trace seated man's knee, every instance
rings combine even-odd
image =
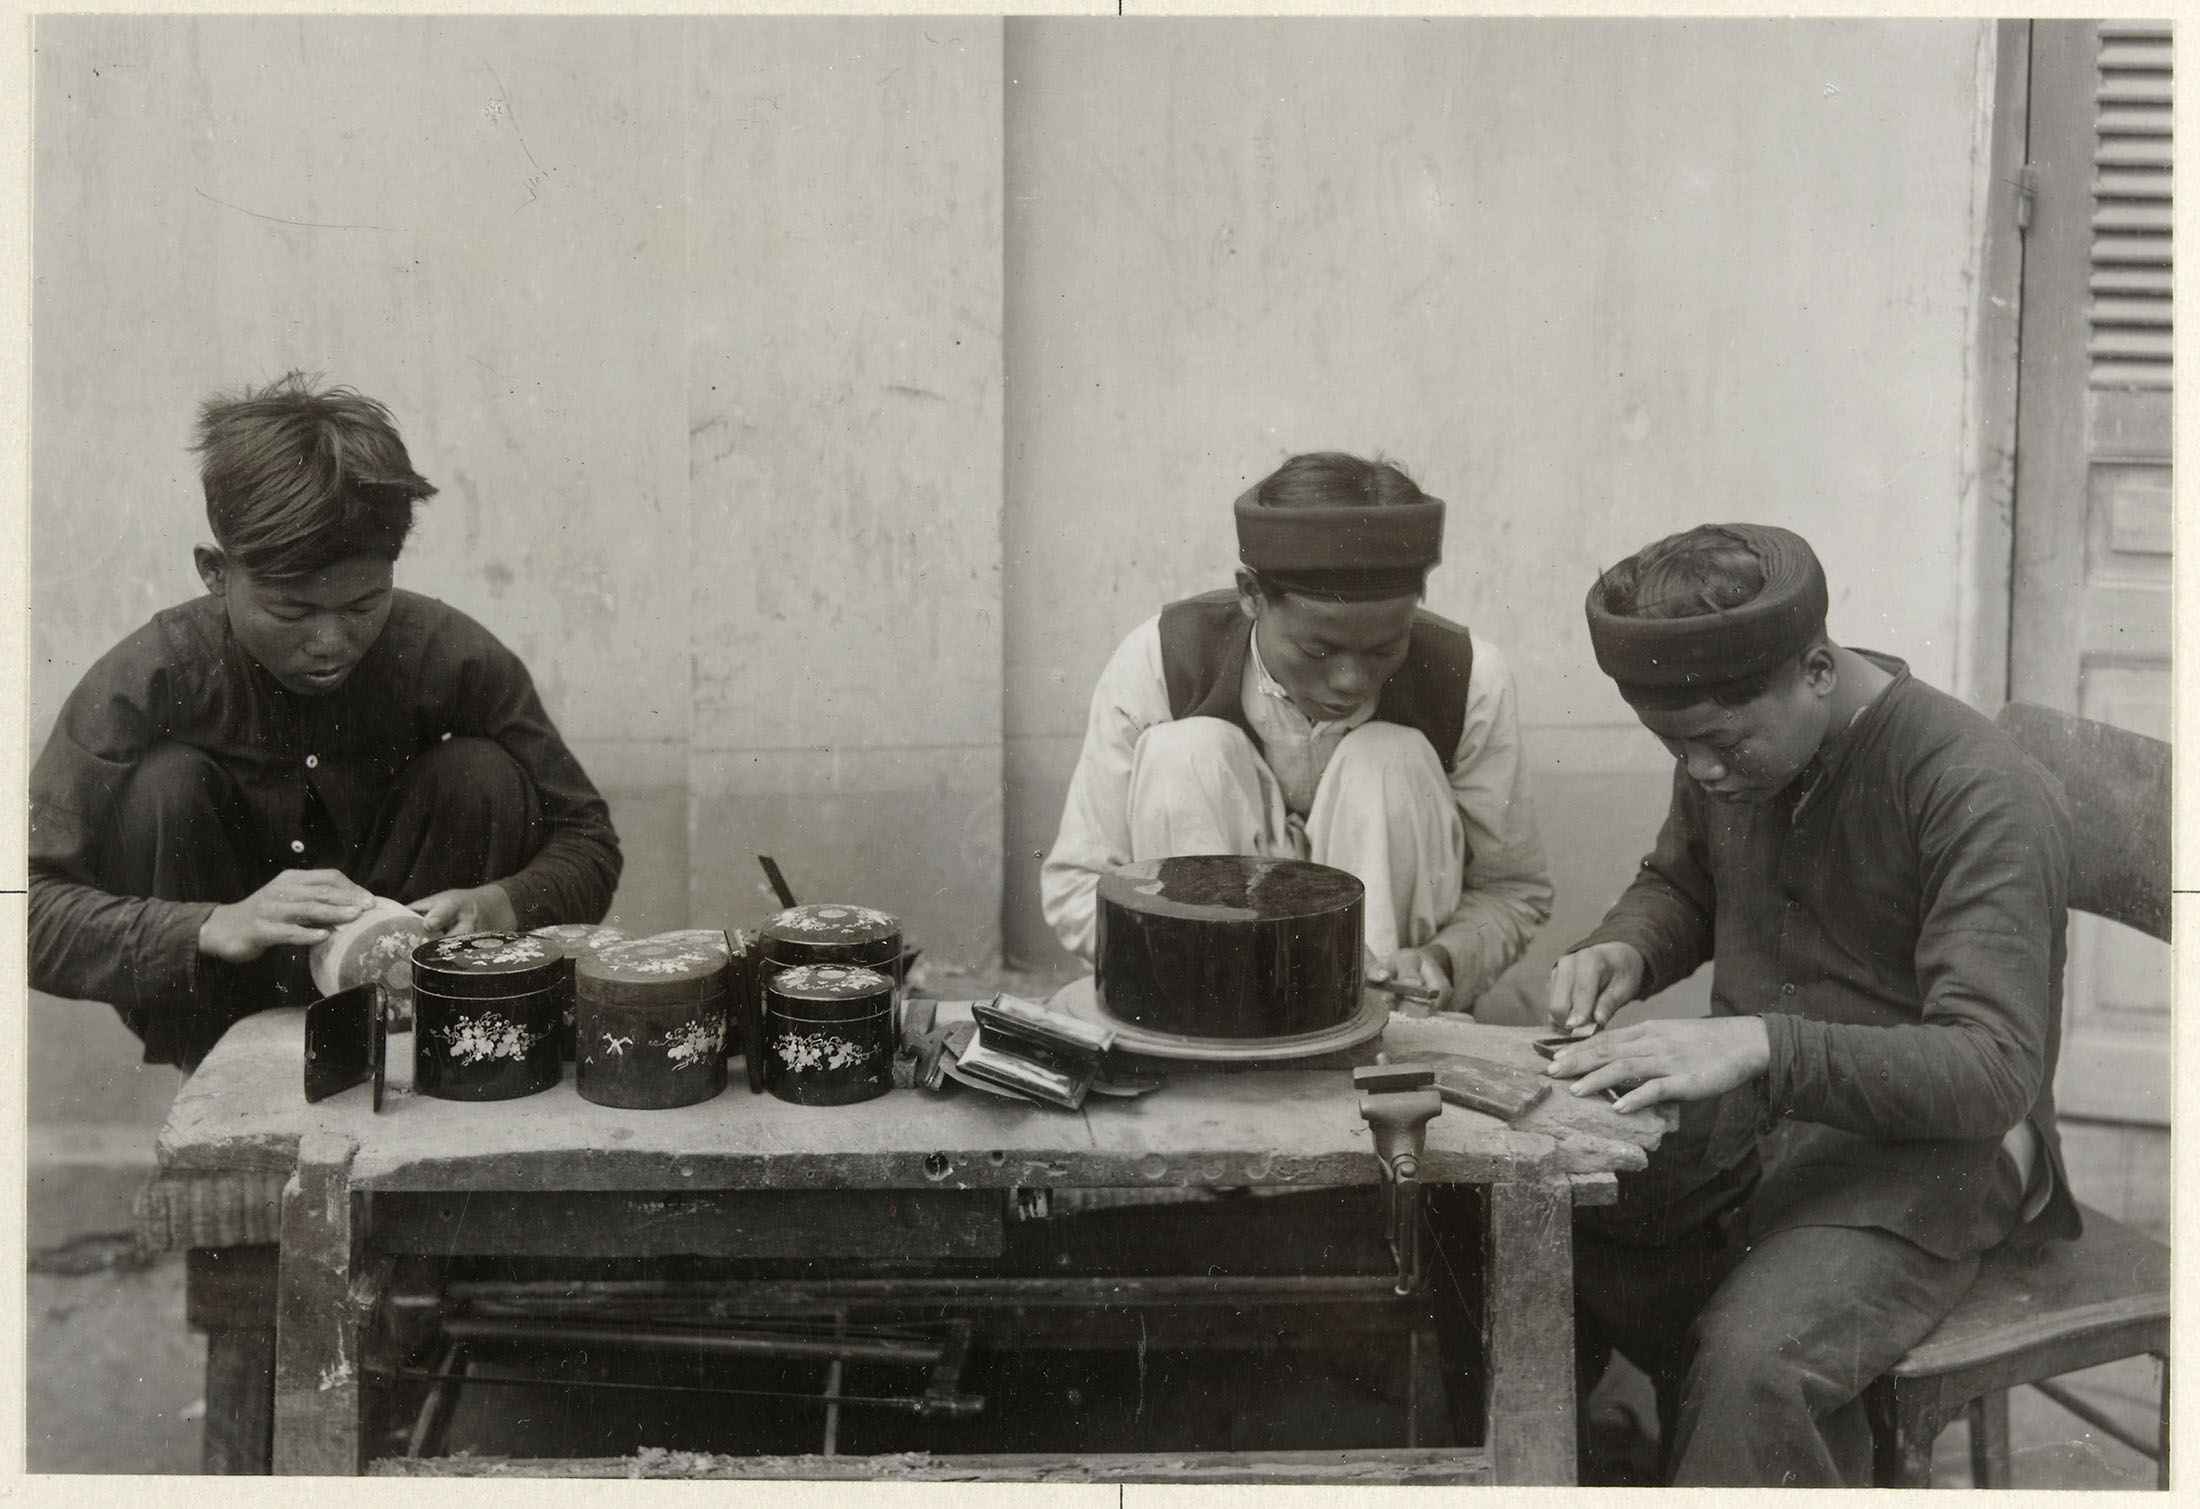
[[[206,750],[165,740],[152,746],[137,759],[111,810],[94,870],[103,886],[119,894],[177,900],[235,901],[250,892],[276,864],[262,850],[258,823],[246,806],[234,775]]]
[[[1149,773],[1167,773],[1224,766],[1257,754],[1251,740],[1243,729],[1221,718],[1194,716],[1152,725],[1141,734],[1136,749],[1136,762]]]
[[[1772,1418],[1784,1409],[1803,1407],[1809,1388],[1809,1361],[1794,1338],[1780,1334],[1764,1334],[1749,1328],[1720,1325],[1701,1316],[1689,1336],[1690,1347],[1686,1391],[1709,1402],[1720,1401],[1758,1417]]]
[[[221,821],[222,812],[234,799],[234,779],[209,753],[196,747],[165,740],[153,745],[137,761],[116,805],[117,825],[124,831],[144,831],[150,828],[164,829],[201,820]]]
[[[1332,761],[1332,768],[1371,768],[1433,776],[1440,785],[1444,780],[1442,765],[1427,737],[1416,728],[1372,719],[1347,733],[1339,743]]]
[[[496,801],[524,801],[532,791],[528,778],[516,759],[496,741],[484,737],[454,736],[435,744],[412,759],[400,779],[420,793]]]

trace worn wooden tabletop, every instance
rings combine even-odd
[[[738,1069],[726,1094],[698,1105],[654,1112],[600,1107],[579,1098],[570,1075],[553,1090],[512,1101],[464,1104],[396,1092],[376,1115],[364,1085],[312,1106],[302,1097],[303,1012],[278,1010],[247,1018],[232,1029],[180,1092],[157,1146],[162,1167],[139,1216],[147,1246],[196,1247],[279,1241],[282,1249],[273,1415],[277,1472],[353,1472],[364,1460],[355,1359],[373,1294],[361,1288],[353,1191],[387,1191],[387,1215],[419,1193],[467,1191],[462,1211],[489,1201],[597,1201],[670,1190],[717,1191],[685,1207],[767,1199],[757,1191],[1341,1185],[1382,1178],[1348,1067],[1185,1069],[1140,1100],[1089,1099],[1077,1114],[999,1099],[960,1087],[945,1095],[905,1089],[859,1105],[812,1109],[749,1093]],[[1660,1111],[1622,1116],[1600,1097],[1576,1098],[1559,1086],[1511,1124],[1450,1104],[1429,1124],[1421,1181],[1487,1185],[1489,1288],[1484,1344],[1490,1381],[1481,1447],[1450,1450],[1443,1467],[1449,1481],[1571,1482],[1574,1462],[1570,1209],[1612,1197],[1615,1174],[1642,1166],[1669,1122]],[[1531,1029],[1482,1026],[1465,1019],[1391,1017],[1382,1040],[1355,1053],[1438,1066],[1455,1055],[1539,1073]],[[411,1040],[399,1035],[389,1045],[402,1066]]]
[[[302,1092],[303,1013],[291,1009],[253,1015],[235,1026],[180,1091],[158,1145],[166,1173],[284,1174],[294,1166],[301,1137],[331,1131],[356,1143],[355,1188],[401,1190],[708,1188],[1284,1185],[1374,1182],[1379,1173],[1347,1068],[1187,1069],[1141,1100],[1090,1099],[1077,1114],[1011,1102],[959,1088],[943,1095],[908,1089],[844,1108],[801,1107],[747,1092],[737,1067],[728,1092],[698,1106],[646,1111],[602,1107],[579,1098],[571,1076],[542,1094],[495,1103],[452,1102],[396,1091],[376,1115],[363,1086],[310,1106]],[[1621,1115],[1600,1098],[1574,1098],[1560,1086],[1512,1124],[1449,1104],[1430,1126],[1421,1179],[1440,1183],[1607,1176],[1641,1166],[1669,1122],[1656,1112]],[[1380,1046],[1395,1063],[1464,1055],[1540,1072],[1530,1029],[1483,1026],[1462,1018],[1392,1018]],[[394,1059],[410,1053],[409,1034],[390,1039]]]

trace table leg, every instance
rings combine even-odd
[[[356,1144],[333,1133],[313,1132],[301,1139],[295,1173],[283,1192],[274,1405],[273,1469],[280,1474],[356,1475],[362,1468],[358,1349],[367,1306],[355,1289],[355,1237],[349,1172]]]
[[[1484,1337],[1489,1372],[1487,1444],[1497,1482],[1510,1485],[1573,1484],[1576,1480],[1576,1388],[1573,1331],[1572,1197],[1567,1183],[1557,1182],[1499,1182],[1489,1187]]]
[[[186,1259],[186,1318],[208,1334],[201,1469],[208,1474],[267,1474],[270,1468],[276,1335],[277,1249],[273,1244],[189,1249]]]

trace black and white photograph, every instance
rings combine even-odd
[[[21,917],[24,1472],[398,1477],[1117,1485],[1124,1503],[1189,1486],[2170,1488],[2171,1469],[2174,32],[2170,18],[1144,15],[27,15],[26,187]]]

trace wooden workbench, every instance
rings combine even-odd
[[[580,1100],[571,1082],[523,1100],[471,1105],[394,1093],[377,1116],[363,1087],[309,1107],[301,1092],[302,1011],[274,1011],[241,1020],[182,1088],[158,1143],[160,1174],[141,1209],[141,1237],[151,1245],[194,1250],[279,1242],[272,1457],[276,1472],[357,1472],[361,1466],[359,1340],[376,1297],[371,1210],[405,1208],[404,1196],[465,1194],[476,1235],[515,1228],[489,1210],[573,1211],[558,1252],[709,1252],[728,1210],[760,1213],[806,1192],[1369,1185],[1381,1178],[1348,1071],[1338,1067],[1177,1073],[1161,1091],[1139,1100],[1090,1099],[1081,1114],[1022,1106],[963,1090],[944,1096],[905,1090],[857,1106],[805,1109],[735,1088],[708,1103],[667,1111],[614,1110]],[[1488,1209],[1485,1340],[1490,1381],[1486,1441],[1447,1464],[1452,1481],[1572,1482],[1575,1450],[1570,1208],[1611,1199],[1615,1173],[1641,1167],[1667,1122],[1655,1112],[1621,1116],[1599,1098],[1576,1099],[1559,1089],[1511,1125],[1450,1105],[1430,1124],[1421,1181],[1483,1186]],[[1381,1045],[1395,1062],[1462,1054],[1539,1070],[1528,1031],[1448,1018],[1391,1020]],[[903,1202],[905,1228],[886,1237],[952,1255],[956,1232],[924,1228],[921,1202]],[[1429,1464],[1404,1460],[1398,1480],[1426,1477]],[[627,1202],[620,1222],[602,1220],[604,1200]],[[210,1429],[218,1358],[210,1345]],[[453,1227],[454,1250],[496,1250],[465,1241]],[[1247,1479],[1276,1475],[1248,1461]],[[850,1471],[844,1459],[815,1475]]]

